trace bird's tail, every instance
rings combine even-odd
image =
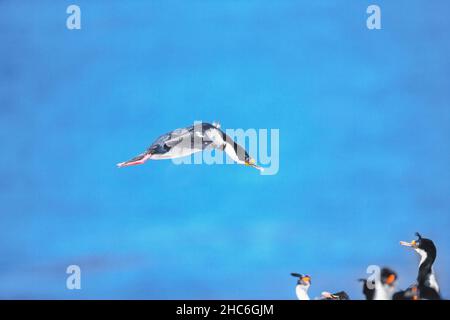
[[[127,161],[123,162],[117,164],[117,167],[123,167],[137,165],[145,163],[151,156],[152,154],[148,152],[145,152]]]

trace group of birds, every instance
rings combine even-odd
[[[242,146],[237,143],[228,135],[220,129],[220,124],[215,122],[211,124],[204,122],[199,123],[183,128],[176,129],[172,131],[162,135],[151,144],[146,151],[127,161],[117,164],[118,167],[123,167],[143,164],[148,160],[174,159],[184,157],[208,149],[214,149],[223,151],[233,160],[237,163],[249,166],[257,169],[263,172],[263,168],[257,165],[255,159],[252,158]]]
[[[373,277],[365,279],[359,279],[363,284],[363,293],[367,300],[441,300],[440,290],[435,275],[433,268],[437,252],[436,247],[432,240],[424,238],[418,233],[416,233],[417,239],[410,242],[401,241],[400,244],[413,249],[420,257],[418,272],[417,281],[405,290],[396,291],[396,282],[398,278],[397,273],[388,268],[382,268],[380,272]],[[311,285],[311,277],[308,275],[304,275],[297,273],[291,273],[291,275],[297,278],[296,295],[299,300],[310,300],[308,292]],[[348,293],[341,291],[336,293],[322,292],[321,296],[315,299],[320,300],[350,300]]]
[[[228,135],[220,129],[220,124],[201,122],[191,126],[174,130],[159,137],[141,154],[127,161],[117,164],[118,167],[124,167],[143,164],[148,160],[172,159],[184,157],[211,148],[223,151],[237,163],[263,170],[242,146],[238,144]],[[396,292],[397,273],[388,268],[383,268],[375,279],[359,279],[363,284],[363,293],[367,300],[432,300],[441,299],[439,288],[433,269],[433,264],[436,258],[436,248],[432,240],[424,238],[416,232],[418,239],[411,242],[400,241],[400,244],[414,249],[420,256],[419,270],[416,283],[405,290]],[[296,295],[299,300],[310,300],[308,292],[311,285],[311,276],[297,273],[290,274],[297,278]],[[335,293],[323,292],[318,299],[323,300],[350,300],[349,296],[345,291]]]

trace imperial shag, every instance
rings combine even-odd
[[[249,156],[245,149],[233,140],[233,139],[220,129],[220,125],[216,123],[211,124],[207,123],[200,123],[184,128],[177,129],[159,137],[145,152],[127,161],[117,164],[118,167],[123,167],[142,164],[149,160],[173,159],[182,157],[211,148],[224,151],[229,157],[237,163],[253,167],[261,171],[264,169],[257,165],[255,160]]]
[[[412,248],[419,254],[420,258],[418,275],[417,280],[417,288],[419,292],[419,296],[421,299],[436,300],[441,298],[439,294],[440,290],[434,273],[433,266],[437,254],[437,250],[432,240],[424,238],[418,233],[415,235],[419,238],[410,242],[400,241],[401,245]]]

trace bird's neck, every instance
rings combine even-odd
[[[297,285],[296,287],[296,291],[297,297],[299,300],[310,300],[308,293],[308,287],[302,286],[301,285]]]
[[[420,286],[427,286],[432,288],[439,292],[439,288],[436,281],[433,269],[433,264],[435,260],[435,256],[434,256],[426,254],[425,255],[421,255],[421,260],[419,264],[419,269],[418,274],[417,281]]]
[[[417,279],[419,283],[424,280],[431,274],[433,273],[433,269],[432,267],[433,263],[426,260],[419,265],[418,279]]]

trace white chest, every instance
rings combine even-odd
[[[307,294],[308,289],[303,286],[297,285],[296,288],[296,294],[298,299],[301,300],[310,300],[308,293]]]
[[[429,277],[429,286],[435,290],[435,291],[439,293],[440,290],[439,287],[438,283],[437,283],[435,275],[433,269],[432,272]]]
[[[374,300],[392,300],[392,297],[394,292],[394,288],[390,287],[386,285],[383,285],[380,281],[376,281],[375,284],[375,289]]]

